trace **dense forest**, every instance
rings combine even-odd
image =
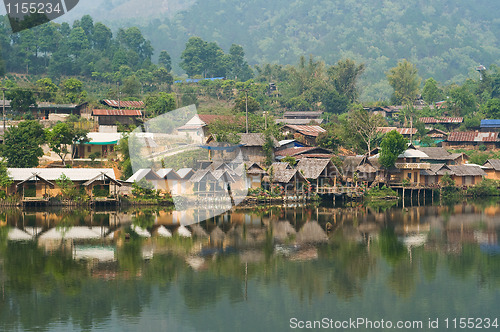
[[[500,2],[490,0],[466,1],[435,0],[431,2],[419,0],[400,1],[390,0],[313,0],[274,1],[256,0],[245,1],[235,0],[220,1],[206,0],[197,2],[186,10],[178,13],[172,18],[150,20],[140,28],[155,48],[168,50],[173,59],[179,59],[189,36],[199,36],[206,40],[216,42],[227,51],[232,43],[241,44],[246,51],[250,65],[269,63],[294,64],[301,55],[313,55],[323,59],[326,63],[332,65],[341,59],[350,58],[367,66],[362,78],[362,100],[376,100],[388,98],[391,91],[384,74],[399,61],[404,58],[415,64],[424,79],[430,77],[447,84],[454,82],[460,83],[475,73],[473,69],[481,63],[488,67],[500,59],[500,19],[496,16],[500,11]],[[178,62],[173,62],[174,71],[179,71]]]

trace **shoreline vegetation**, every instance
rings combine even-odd
[[[71,195],[59,195],[50,197],[43,201],[24,199],[17,195],[11,196],[3,196],[0,200],[0,206],[42,205],[49,206],[76,206],[80,207],[96,205],[109,205],[138,207],[143,206],[155,206],[172,207],[176,204],[183,206],[192,206],[200,203],[194,194],[192,197],[174,197],[156,190],[141,189],[138,185],[133,191],[132,196],[104,197],[92,198],[85,194]],[[481,182],[465,189],[455,185],[454,181],[444,176],[442,186],[430,189],[428,188],[408,187],[403,191],[398,192],[384,185],[370,188],[364,191],[362,195],[354,197],[347,196],[341,199],[345,201],[362,201],[369,205],[376,205],[383,202],[400,201],[403,197],[407,198],[408,192],[422,190],[431,191],[432,200],[441,201],[446,204],[470,198],[500,197],[499,181],[495,180],[485,179]],[[271,206],[280,206],[302,202],[309,204],[331,201],[331,195],[322,196],[315,193],[309,193],[302,195],[285,195],[281,193],[258,189],[250,189],[247,197],[237,206],[248,207],[255,207],[260,205]]]

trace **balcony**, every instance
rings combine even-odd
[[[431,165],[430,163],[396,163],[395,166],[396,168],[401,169],[420,170],[426,169],[430,169]]]

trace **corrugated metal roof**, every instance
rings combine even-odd
[[[423,117],[419,118],[419,121],[425,124],[440,124],[438,123],[445,124],[451,124],[462,123],[463,121],[463,117],[441,117],[437,118],[433,117]]]
[[[122,101],[122,99],[119,103],[117,100],[108,100],[106,99],[102,101],[109,106],[119,108],[117,107],[130,108],[144,108],[144,102],[142,101]]]
[[[154,179],[158,180],[162,179],[156,172],[151,169],[139,169],[139,170],[135,172],[132,176],[127,179],[126,182],[131,182],[129,183],[137,182],[146,177],[154,178]]]
[[[480,128],[499,128],[500,126],[500,119],[483,119],[485,120],[481,120]]]
[[[120,110],[115,109],[109,110],[111,109],[95,109],[91,112],[93,116],[142,116],[142,111],[140,110],[128,110],[124,109]]]
[[[288,156],[297,156],[297,155],[306,153],[310,152],[314,152],[317,154],[327,154],[331,156],[334,153],[326,149],[317,147],[293,147],[295,148],[290,148],[282,150],[276,151],[274,155],[283,157]]]
[[[325,132],[327,131],[320,126],[314,125],[286,125],[283,127],[287,127],[296,131],[304,134],[305,135],[312,136],[316,136],[320,133]]]
[[[451,132],[448,137],[446,141],[453,142],[494,142],[498,141],[498,132]]]
[[[277,119],[276,118],[275,123],[280,124],[280,123],[284,124],[297,125],[307,125],[313,122],[317,124],[319,124],[323,123],[323,119]]]
[[[404,135],[414,135],[417,133],[417,129],[415,128],[407,128],[387,127],[378,127],[377,130],[379,132],[382,134],[385,134],[390,132],[394,130],[396,130],[399,134]]]
[[[113,168],[8,168],[9,176],[15,181],[22,181],[36,174],[48,181],[55,181],[59,179],[63,173],[65,175],[72,181],[88,181],[103,173],[115,180],[115,174]]]

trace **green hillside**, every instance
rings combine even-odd
[[[250,64],[260,64],[268,62],[287,64],[297,63],[299,56],[311,54],[321,58],[329,65],[342,58],[350,58],[366,64],[362,93],[362,99],[379,99],[388,97],[392,92],[385,79],[386,71],[395,65],[399,59],[405,58],[416,64],[420,74],[424,79],[432,76],[442,83],[463,82],[465,78],[475,75],[474,69],[479,63],[488,67],[500,59],[500,17],[500,2],[495,0],[436,0],[432,1],[416,0],[401,1],[389,0],[279,0],[272,1],[257,0],[203,0],[170,18],[156,19],[144,24],[141,29],[147,38],[151,40],[156,52],[165,49],[172,55],[174,70],[181,72],[177,64],[181,53],[189,36],[199,36],[208,41],[215,41],[226,51],[233,42],[243,46]]]

